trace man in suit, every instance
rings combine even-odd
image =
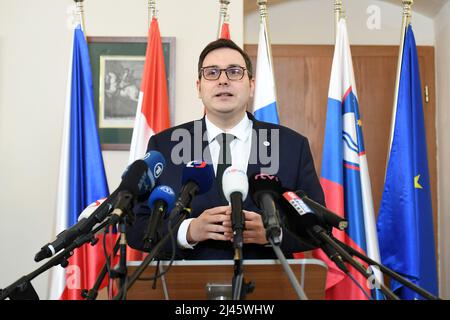
[[[166,167],[158,180],[158,184],[171,186],[177,195],[181,188],[181,175],[186,163],[192,160],[201,160],[211,163],[214,167],[217,180],[209,191],[194,198],[191,205],[192,210],[190,218],[184,221],[176,232],[178,258],[193,259],[233,259],[231,216],[231,209],[222,194],[221,186],[222,162],[228,158],[221,155],[226,145],[231,155],[231,164],[247,173],[249,177],[255,173],[267,173],[277,175],[284,187],[291,190],[304,190],[311,199],[324,204],[324,196],[315,169],[308,141],[305,137],[286,127],[258,121],[247,111],[249,102],[254,92],[254,80],[252,76],[252,64],[247,54],[231,40],[219,39],[207,45],[199,57],[197,86],[198,94],[204,105],[205,115],[202,119],[168,129],[152,137],[149,142],[148,150],[156,150],[162,153],[166,160]],[[269,246],[260,212],[249,195],[245,200],[243,205],[245,218],[244,245],[243,249],[244,259],[255,259],[274,258],[273,249]],[[128,242],[132,247],[143,250],[142,238],[148,223],[149,215],[141,214],[149,210],[144,204],[139,204],[134,210],[138,217],[128,232]],[[312,249],[311,245],[301,240],[283,227],[280,247],[288,258],[292,253]]]

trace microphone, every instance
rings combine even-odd
[[[175,193],[171,187],[164,185],[160,185],[154,189],[150,196],[148,200],[148,205],[152,210],[152,211],[147,229],[143,239],[144,244],[144,248],[149,249],[155,242],[156,244],[158,238],[159,238],[157,233],[161,228],[162,219],[166,218],[168,212],[172,211],[176,198]]]
[[[87,218],[83,218],[74,225],[58,234],[55,240],[45,245],[41,249],[35,256],[34,260],[38,262],[44,259],[52,256],[69,245],[79,236],[91,231],[94,226],[98,223],[102,223],[108,216],[113,208],[116,208],[115,215],[121,215],[130,202],[129,196],[123,197],[122,194],[130,194],[134,197],[141,197],[148,193],[155,186],[156,180],[162,173],[165,163],[164,157],[158,151],[150,151],[141,159],[137,160],[127,167],[122,177],[122,181],[117,189],[93,212]]]
[[[350,272],[345,265],[342,257],[329,243],[318,240],[318,232],[331,232],[331,229],[334,225],[327,224],[323,210],[318,215],[316,210],[312,210],[304,201],[305,198],[304,192],[300,192],[304,197],[300,198],[297,194],[291,191],[287,191],[282,194],[286,202],[290,204],[289,208],[285,208],[286,228],[298,236],[311,240],[324,251],[327,255],[340,269],[346,273]],[[328,214],[332,214],[333,219],[329,219],[332,223],[342,227],[347,226],[347,220],[343,219],[316,202],[308,198],[308,204],[313,202],[315,207],[320,209],[325,208]],[[337,219],[333,216],[339,217],[339,224]],[[296,211],[294,213],[292,209]]]
[[[201,161],[190,161],[184,168],[182,174],[182,185],[180,193],[170,214],[172,216],[177,215],[181,212],[187,207],[189,207],[193,199],[196,195],[205,193],[210,190],[213,182],[214,176],[214,171],[213,167],[205,162]]]
[[[342,231],[348,227],[348,221],[344,218],[334,213],[330,210],[324,206],[307,197],[306,193],[301,190],[295,192],[303,201],[308,206],[313,210],[322,226],[330,226],[338,229]]]
[[[274,201],[278,198],[281,191],[281,184],[277,176],[261,173],[259,174],[254,174],[250,177],[249,182],[250,193],[254,202],[262,211],[263,224],[266,230],[266,237],[271,240],[275,245],[279,245],[281,242],[281,231],[279,214]]]
[[[233,244],[235,249],[243,247],[243,231],[245,227],[245,218],[242,210],[243,208],[243,202],[246,199],[249,187],[248,178],[245,172],[239,169],[233,167],[229,167],[223,172],[222,185],[223,193],[228,202],[231,204],[232,211],[231,216],[233,235]]]

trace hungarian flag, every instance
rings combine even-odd
[[[146,56],[137,109],[130,150],[129,164],[142,158],[146,153],[149,140],[152,135],[170,127],[169,106],[165,66],[162,43],[157,19],[153,18],[149,29]],[[127,256],[127,261],[137,261],[143,259],[143,253],[128,247]]]
[[[55,232],[58,234],[76,223],[81,212],[92,203],[109,195],[102,156],[95,119],[92,79],[88,47],[85,37],[80,25],[74,27],[74,36],[70,66],[63,134],[62,148],[59,174]],[[75,250],[73,255],[69,260],[69,265],[64,269],[60,265],[51,269],[49,299],[82,299],[80,290],[92,288],[105,261],[102,243],[102,238],[96,245],[92,246],[88,243]],[[111,252],[111,241],[106,241],[110,246],[106,248],[106,252]],[[100,289],[106,286],[108,278],[105,278]]]
[[[370,181],[368,167],[364,145],[362,127],[362,121],[360,116],[352,60],[345,19],[341,19],[338,24],[335,48],[332,66],[329,90],[322,163],[321,184],[324,191],[327,207],[349,221],[349,226],[346,232],[334,230],[333,234],[336,238],[376,261],[380,261]],[[350,276],[345,274],[332,262],[325,255],[321,250],[315,250],[315,256],[327,261],[329,268],[326,285],[326,298],[343,300],[366,299],[373,293],[377,293],[375,282],[370,283],[358,272],[354,268],[349,266]],[[379,271],[373,270],[375,279],[382,281]]]

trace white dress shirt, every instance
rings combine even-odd
[[[252,132],[253,122],[248,117],[246,113],[242,119],[236,126],[229,130],[225,131],[217,127],[208,118],[206,114],[205,121],[208,140],[208,145],[215,172],[217,174],[217,167],[219,156],[220,146],[215,138],[222,133],[234,134],[235,138],[230,144],[232,163],[233,166],[245,172],[247,172],[248,161],[250,156],[252,140]],[[187,233],[189,225],[194,218],[184,220],[179,228],[177,236],[177,242],[180,247],[194,249],[193,245],[189,244],[187,240]]]

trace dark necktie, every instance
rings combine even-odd
[[[223,196],[222,187],[222,177],[225,170],[227,168],[232,164],[230,144],[234,140],[235,136],[231,134],[222,133],[216,137],[216,141],[218,142],[220,147],[218,160],[217,169],[216,179],[218,184],[219,191]]]

